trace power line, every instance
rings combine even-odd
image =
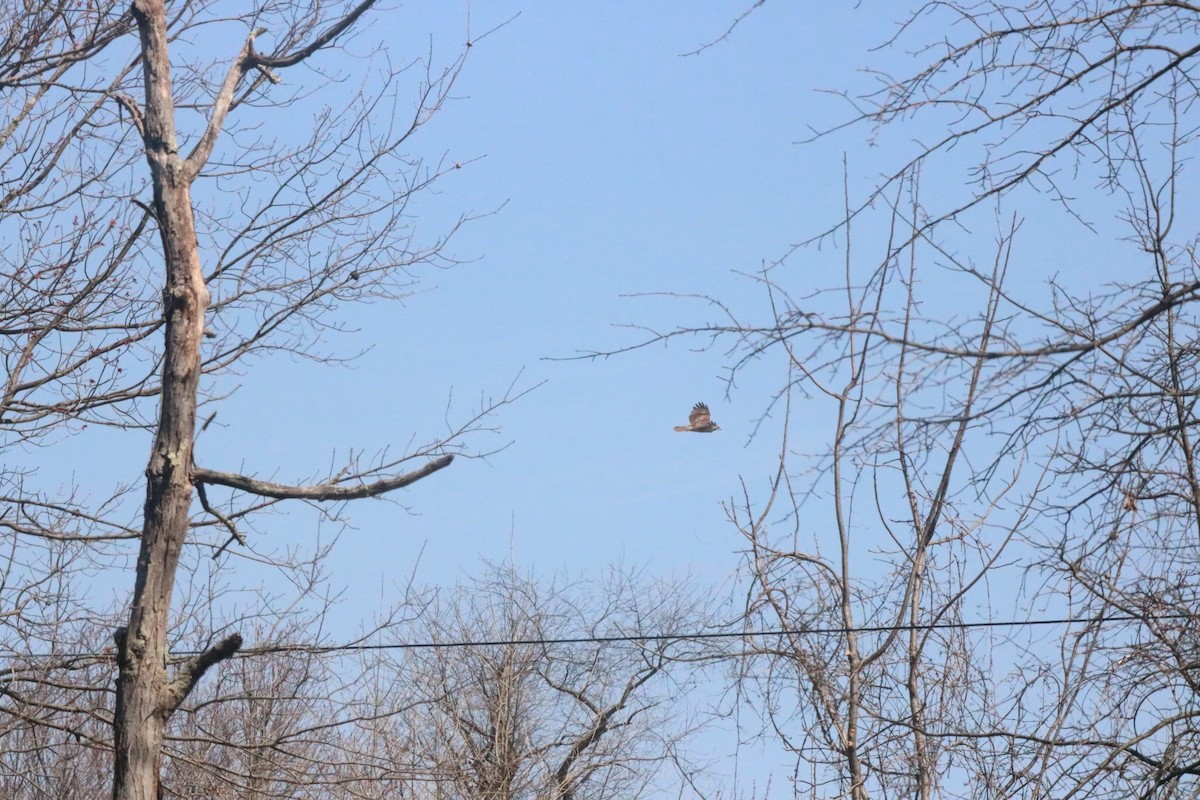
[[[850,627],[840,626],[790,629],[786,628],[744,631],[719,631],[542,638],[374,643],[349,643],[326,645],[295,643],[242,648],[234,654],[233,658],[286,653],[331,654],[341,652],[357,652],[399,650],[465,648],[509,646],[541,646],[583,644],[600,644],[778,637],[806,635],[841,635],[943,630],[960,630],[1063,625],[1163,621],[1190,618],[1194,615],[1181,613],[1146,615],[1123,614],[1086,618],[1016,619],[995,621],[951,622]],[[41,660],[54,658],[62,661],[93,660],[112,660],[116,655],[110,650],[102,653],[13,654],[16,658]],[[172,657],[185,658],[199,655],[204,651],[173,651]]]
[[[1088,623],[1097,624],[1189,618],[1193,615],[1182,613],[1149,616],[1117,615],[1094,618],[1061,618],[1038,620],[1015,620],[914,624],[786,629],[771,629],[755,631],[715,631],[686,633],[640,634],[551,638],[481,640],[468,640],[441,642],[410,642],[363,644],[317,645],[294,644],[243,648],[237,655],[245,656],[289,652],[327,653],[390,650],[464,648],[506,646],[626,643],[796,636],[801,635],[838,635],[964,629],[981,629],[1007,627],[1028,627]],[[198,655],[197,651],[178,655]]]

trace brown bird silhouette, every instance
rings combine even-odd
[[[674,430],[678,432],[697,432],[708,433],[721,429],[718,425],[712,421],[709,408],[703,403],[696,403],[693,408],[689,416],[689,424],[686,426],[675,426]]]

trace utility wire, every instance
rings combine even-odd
[[[359,643],[324,645],[297,643],[241,648],[233,657],[248,657],[289,652],[300,652],[313,654],[397,650],[465,648],[507,646],[601,644],[776,637],[803,635],[836,635],[886,633],[897,631],[959,630],[1060,625],[1163,621],[1189,618],[1194,615],[1181,613],[1150,615],[1123,614],[1085,618],[1063,618],[864,626],[850,628],[837,626],[831,627],[737,631],[720,631],[543,638],[375,643]],[[112,652],[90,653],[32,654],[15,657],[40,660],[54,658],[65,661],[89,659],[107,660],[116,657]],[[173,658],[184,658],[200,655],[202,651],[173,651]]]
[[[852,628],[838,627],[701,632],[666,634],[641,634],[522,639],[475,640],[435,642],[323,645],[309,645],[299,644],[254,647],[241,649],[237,655],[246,656],[298,651],[316,653],[417,649],[467,648],[499,646],[645,642],[773,637],[800,635],[838,635],[957,629],[980,629],[1006,627],[1029,627],[1068,624],[1125,622],[1189,618],[1193,615],[1181,613],[1151,616],[1117,615],[1092,618],[1062,618],[1039,620],[1014,620],[865,626]],[[195,655],[199,653],[187,653],[179,655]]]

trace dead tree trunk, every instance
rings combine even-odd
[[[146,103],[141,128],[153,185],[153,209],[161,237],[165,266],[164,294],[165,342],[159,422],[146,473],[147,483],[143,530],[128,626],[117,634],[119,672],[115,729],[114,800],[154,800],[158,793],[159,764],[166,721],[200,675],[175,686],[168,679],[166,642],[172,594],[178,561],[187,533],[193,489],[191,469],[204,315],[211,297],[202,274],[189,189],[196,172],[178,155],[168,53],[166,16],[162,0],[134,0],[133,11],[142,45]]]
[[[211,298],[201,265],[190,188],[211,155],[242,81],[252,69],[274,83],[273,70],[293,66],[330,45],[372,7],[375,0],[364,0],[334,21],[304,46],[284,55],[266,56],[254,52],[255,31],[249,35],[212,100],[206,126],[186,158],[178,153],[168,47],[168,24],[163,0],[133,0],[132,13],[140,36],[145,90],[144,107],[125,95],[113,95],[126,110],[142,138],[153,187],[151,211],[159,229],[164,262],[163,295],[165,342],[158,425],[146,472],[147,489],[136,579],[127,626],[117,631],[118,673],[114,727],[114,800],[157,800],[161,759],[167,722],[209,667],[233,655],[243,643],[240,634],[231,635],[167,675],[167,638],[172,596],[179,559],[189,529],[190,509],[195,487],[209,483],[272,499],[344,500],[376,496],[404,487],[447,466],[454,456],[443,452],[412,472],[397,474],[395,470],[407,457],[317,485],[291,486],[261,481],[248,476],[195,467],[193,449],[205,317]],[[435,445],[413,457],[434,456],[441,447]]]

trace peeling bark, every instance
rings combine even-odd
[[[156,800],[162,747],[166,721],[177,703],[172,704],[166,668],[169,613],[179,557],[187,534],[192,491],[191,469],[204,317],[210,298],[200,264],[189,185],[194,173],[178,155],[167,43],[167,22],[162,0],[135,0],[132,10],[141,40],[146,97],[143,112],[145,154],[153,181],[153,211],[158,225],[165,263],[164,293],[165,341],[161,402],[157,429],[148,464],[144,523],[128,625],[118,636],[117,712],[114,722],[114,800]]]

